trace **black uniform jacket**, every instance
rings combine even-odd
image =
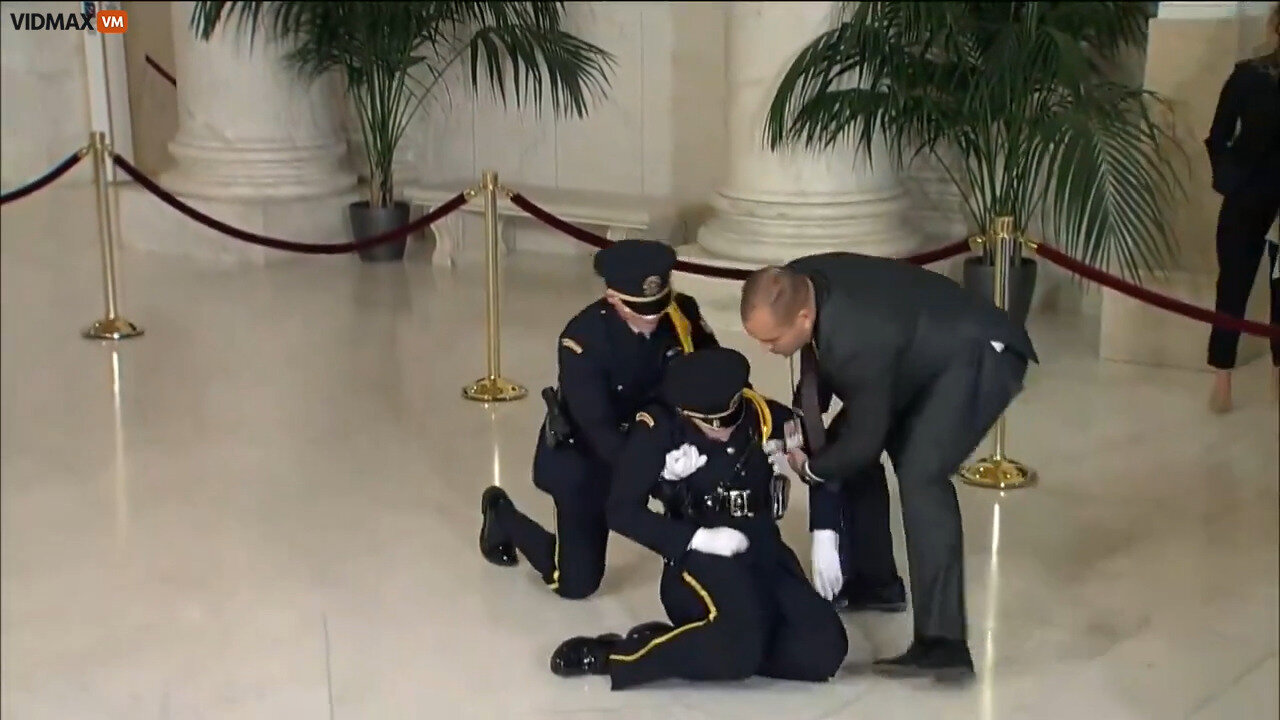
[[[558,379],[560,394],[579,444],[598,460],[612,464],[623,444],[624,428],[642,407],[653,400],[669,359],[683,352],[719,345],[692,296],[677,294],[674,305],[680,312],[678,318],[670,310],[648,338],[633,331],[605,300],[600,299],[585,308],[569,321],[560,335],[558,351]],[[687,349],[681,339],[681,334],[686,335]]]
[[[1280,189],[1280,65],[1256,58],[1237,63],[1221,91],[1213,120],[1205,144],[1211,162],[1213,188],[1225,197],[1239,191]]]
[[[750,489],[753,494],[768,494],[774,473],[763,447],[763,429],[768,426],[767,440],[782,442],[783,425],[794,416],[792,411],[782,404],[761,398],[768,408],[767,416],[762,416],[754,402],[749,402],[745,414],[725,443],[711,439],[690,420],[659,404],[652,404],[638,414],[613,474],[613,483],[607,507],[608,522],[611,529],[656,552],[669,563],[677,564],[684,555],[693,536],[701,525],[689,519],[676,519],[650,509],[648,500],[683,496],[702,497],[718,489]],[[758,513],[755,517],[717,519],[713,525],[734,527],[745,533],[753,546],[764,546],[771,540],[780,540],[776,524],[770,513]],[[667,453],[686,443],[693,445],[708,458],[706,464],[687,478],[671,481],[662,478]],[[663,487],[675,483],[682,487]]]
[[[973,344],[997,341],[1029,361],[1039,362],[1028,334],[1004,311],[941,274],[897,260],[849,253],[827,253],[797,259],[788,266],[809,277],[816,290],[817,315],[813,339],[817,353],[820,379],[843,403],[844,425],[832,437],[829,445],[810,458],[811,473],[825,480],[851,477],[878,461],[893,422],[954,358],[972,350]]]

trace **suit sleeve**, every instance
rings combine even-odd
[[[673,564],[678,562],[685,554],[697,527],[690,523],[666,517],[649,509],[648,502],[655,484],[660,482],[669,442],[664,442],[666,434],[638,421],[628,435],[614,470],[611,492],[607,505],[607,521],[611,529],[660,555]]]
[[[619,428],[617,412],[614,407],[607,376],[599,363],[590,354],[591,350],[567,335],[560,339],[559,356],[559,381],[560,391],[575,431],[595,456],[611,464],[623,444],[623,434]]]
[[[809,459],[809,468],[812,474],[825,481],[848,479],[858,475],[870,464],[879,461],[890,426],[892,406],[891,383],[893,376],[893,354],[880,352],[876,357],[869,354],[859,354],[846,359],[830,374],[833,379],[835,392],[840,396],[846,417],[845,424],[829,445]]]

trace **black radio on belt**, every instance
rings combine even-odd
[[[546,405],[546,414],[544,419],[543,428],[544,439],[548,447],[554,448],[563,445],[571,444],[573,440],[572,427],[557,389],[553,387],[547,387],[540,391]]]

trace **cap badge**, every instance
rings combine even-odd
[[[654,297],[658,295],[662,289],[662,279],[658,276],[649,276],[642,282],[642,292],[645,297]]]

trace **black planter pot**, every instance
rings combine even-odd
[[[1037,263],[1032,259],[1024,257],[1012,267],[1009,279],[1008,310],[1011,317],[1020,325],[1025,325],[1032,301],[1037,275]],[[994,296],[995,269],[993,265],[987,264],[980,255],[965,259],[963,267],[963,284],[969,291],[991,300]]]
[[[410,219],[410,205],[405,202],[396,202],[392,206],[383,208],[370,208],[368,200],[349,204],[349,217],[353,239],[357,241],[380,235],[408,224]],[[366,262],[394,262],[403,260],[408,242],[408,236],[395,240],[389,241],[358,250],[359,257]]]

